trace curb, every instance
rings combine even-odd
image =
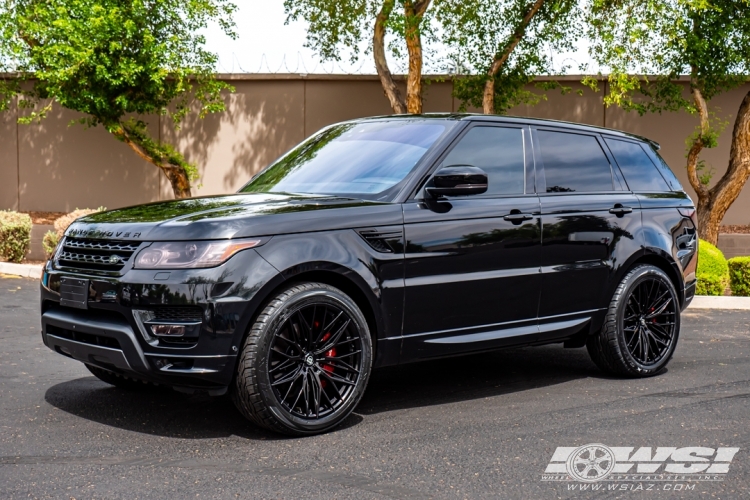
[[[37,279],[41,279],[43,266],[42,265],[24,264],[20,264],[5,262],[0,262],[0,275],[4,274]]]
[[[713,309],[736,310],[750,310],[750,297],[720,296],[695,296],[695,297],[687,309]]]

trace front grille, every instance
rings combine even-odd
[[[121,349],[120,345],[117,339],[109,337],[81,332],[71,330],[51,325],[46,325],[46,333],[59,337],[82,343],[117,349]]]
[[[135,242],[99,240],[67,237],[63,241],[63,246],[57,258],[57,265],[66,267],[107,271],[120,271],[130,259],[141,243]]]
[[[153,314],[153,318],[151,321],[164,323],[169,322],[185,323],[196,322],[201,322],[203,313],[201,307],[189,306],[158,306],[150,310]]]

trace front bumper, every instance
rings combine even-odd
[[[277,271],[254,251],[241,252],[220,267],[208,269],[166,272],[131,270],[118,277],[56,270],[50,262],[46,265],[41,284],[42,336],[44,344],[54,351],[82,362],[153,383],[181,388],[206,390],[219,394],[231,383],[241,342],[260,300],[259,290],[276,276]],[[184,345],[155,342],[147,334],[135,311],[165,308],[184,307],[199,312],[192,341]],[[66,276],[90,280],[85,309],[61,306],[60,301],[60,278]]]

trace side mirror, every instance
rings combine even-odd
[[[428,184],[425,189],[433,198],[437,198],[441,196],[451,196],[481,194],[486,192],[488,188],[488,178],[486,173],[480,168],[467,165],[456,165],[442,168],[436,172],[432,179]]]

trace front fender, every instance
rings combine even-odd
[[[355,230],[342,230],[338,231],[277,236],[257,250],[260,255],[278,270],[283,281],[293,280],[307,273],[318,273],[323,272],[334,273],[354,284],[369,303],[377,328],[373,334],[376,340],[387,338],[400,337],[403,311],[404,275],[404,264],[403,253],[388,253],[375,251]]]

